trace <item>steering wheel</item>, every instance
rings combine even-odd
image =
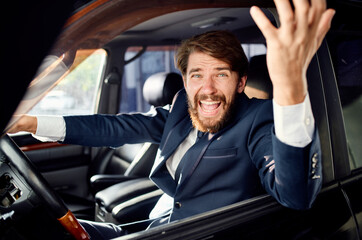
[[[25,180],[32,189],[43,201],[49,208],[57,219],[68,232],[76,239],[83,240],[90,239],[89,235],[81,225],[73,214],[66,206],[64,203],[51,187],[41,174],[37,171],[31,162],[23,152],[19,148],[15,143],[8,135],[3,135],[0,140],[0,149],[4,155],[2,158],[0,155],[0,162],[10,161],[10,164],[16,168],[16,169]]]

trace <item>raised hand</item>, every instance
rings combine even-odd
[[[313,56],[316,52],[329,29],[335,12],[333,9],[326,9],[326,4],[325,0],[293,0],[295,10],[293,10],[289,0],[274,0],[279,15],[280,23],[280,27],[276,29],[260,9],[255,6],[251,8],[250,13],[255,22],[265,37],[267,45],[267,61],[268,69],[273,85],[273,92],[274,100],[280,105],[290,105],[299,103],[303,101],[307,93],[307,87],[306,72]]]

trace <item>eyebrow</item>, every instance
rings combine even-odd
[[[222,71],[222,70],[226,70],[231,71],[231,68],[229,67],[218,67],[216,68],[215,69],[215,70]],[[200,68],[192,68],[188,73],[188,75],[195,72],[198,72],[202,69]]]
[[[201,68],[192,68],[194,69],[190,69],[190,72],[189,70],[188,75],[194,72],[199,72]]]
[[[219,68],[215,68],[215,69],[220,71],[225,70],[231,71],[231,68],[229,67],[217,67]]]

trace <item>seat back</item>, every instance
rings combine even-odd
[[[96,221],[100,221],[113,222],[118,224],[133,221],[141,220],[147,218],[149,213],[163,192],[148,178],[158,149],[158,145],[150,143],[143,143],[141,148],[132,144],[123,146],[117,149],[108,149],[107,156],[110,159],[102,160],[108,162],[106,165],[110,166],[115,154],[119,159],[119,154],[123,152],[127,155],[136,148],[139,149],[134,153],[137,153],[123,174],[129,180],[112,184],[105,188],[106,184],[97,190],[95,194],[96,204]],[[183,86],[182,78],[179,74],[173,73],[158,73],[151,76],[146,80],[143,90],[144,97],[152,106],[162,106],[171,104],[174,96]],[[102,175],[93,176],[92,179],[97,180],[97,176],[108,178],[103,172]],[[107,166],[102,169],[107,170]]]
[[[266,55],[257,55],[250,58],[248,76],[245,89],[246,94],[249,98],[270,99],[273,97],[273,87],[269,75],[266,62]]]
[[[126,171],[131,164],[136,155],[142,148],[144,144],[126,144],[121,147],[115,149],[107,148],[102,148],[97,155],[91,165],[89,175],[92,176],[96,174],[125,174]]]
[[[171,72],[171,73],[164,72],[160,72],[152,75],[145,81],[143,88],[143,94],[144,98],[150,105],[155,106],[163,106],[172,103],[173,98],[178,91],[183,88],[183,82],[182,78],[180,74]]]
[[[181,75],[173,72],[169,73],[164,72],[160,72],[152,75],[146,80],[143,89],[143,95],[145,100],[151,105],[155,107],[160,106],[164,106],[171,103],[175,95],[179,90],[183,88],[183,83]],[[126,171],[124,175],[129,176],[135,176],[148,177],[150,173],[158,148],[158,144],[145,143],[134,158],[132,162]]]
[[[144,177],[148,177],[153,164],[153,160],[156,155],[158,147],[157,145],[148,143],[142,143],[138,144],[127,144],[115,149],[107,148],[101,149],[99,153],[95,158],[90,169],[90,177],[97,174],[121,174],[127,176]],[[162,72],[151,75],[145,82],[143,89],[143,94],[146,101],[151,105],[155,107],[171,104],[174,96],[183,86],[183,82],[180,74]]]

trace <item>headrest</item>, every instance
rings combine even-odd
[[[269,75],[266,62],[266,55],[258,55],[254,56],[250,59],[249,66],[249,70],[245,90],[246,95],[250,98],[271,99],[273,94],[273,87]]]
[[[171,73],[161,72],[151,75],[145,82],[143,88],[143,94],[144,98],[150,105],[157,106],[163,106],[169,104],[171,104],[174,96],[179,90],[183,88],[183,81],[181,75],[176,73]]]

